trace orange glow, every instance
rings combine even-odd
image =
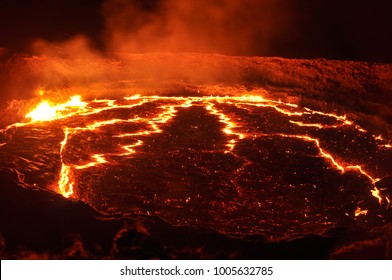
[[[30,118],[32,122],[45,121],[49,121],[61,118],[67,117],[68,115],[66,111],[73,108],[75,109],[76,107],[83,108],[87,104],[81,101],[81,97],[77,95],[71,97],[69,101],[63,104],[52,105],[47,101],[43,101],[34,109],[26,115],[26,118]]]
[[[314,142],[319,151],[320,156],[321,156],[331,163],[335,168],[342,172],[345,172],[345,168],[335,160],[335,158],[329,153],[328,153],[321,148],[319,140],[306,135],[297,135],[277,134],[272,134],[274,135],[282,137],[291,138],[295,138],[310,142]]]
[[[368,173],[363,170],[361,166],[357,165],[353,166],[347,166],[346,169],[355,169],[357,170],[362,174],[370,179],[372,183],[373,184],[374,184],[381,180],[378,178],[374,178],[368,174]]]
[[[382,136],[383,135],[379,135],[377,136],[373,135],[374,139],[379,143],[381,144],[378,144],[379,147],[388,149],[392,148],[391,142],[390,141],[386,141]]]
[[[134,144],[130,145],[125,145],[121,147],[125,150],[126,150],[126,153],[119,154],[122,156],[128,156],[137,152],[134,149],[134,148],[143,144],[143,141],[139,140]]]
[[[32,121],[47,121],[55,118],[56,116],[57,111],[56,108],[51,106],[47,101],[44,101],[38,105],[35,109],[26,115],[26,118],[31,118]]]
[[[361,215],[367,215],[368,211],[367,209],[361,209],[360,207],[357,207],[356,211],[355,209],[355,217],[357,217]]]
[[[67,197],[71,197],[73,193],[73,187],[76,183],[73,178],[73,172],[104,164],[111,164],[110,156],[131,156],[137,152],[137,148],[144,144],[143,140],[137,137],[153,134],[163,133],[162,126],[174,118],[178,113],[178,109],[196,106],[203,106],[209,114],[216,116],[223,125],[222,133],[227,136],[225,153],[231,153],[235,156],[241,158],[233,152],[237,144],[243,139],[261,137],[279,137],[294,138],[313,143],[318,151],[318,156],[322,157],[330,166],[343,173],[349,170],[359,173],[368,178],[372,184],[371,195],[377,199],[382,205],[383,197],[380,191],[375,185],[380,179],[374,177],[359,164],[346,163],[322,147],[320,139],[304,134],[291,134],[277,133],[267,134],[249,131],[234,114],[227,113],[219,108],[219,104],[228,104],[246,110],[252,107],[269,107],[279,113],[289,117],[289,122],[297,126],[319,128],[317,129],[334,128],[342,126],[352,126],[362,134],[366,131],[343,116],[317,111],[307,108],[299,109],[298,105],[278,100],[269,100],[260,95],[228,96],[181,97],[159,96],[146,96],[134,95],[123,98],[130,103],[118,104],[116,100],[103,99],[84,102],[78,94],[70,98],[66,103],[58,104],[52,104],[47,101],[41,103],[25,117],[31,121],[9,125],[4,131],[12,127],[24,126],[34,122],[50,121],[67,118],[75,115],[84,116],[93,115],[101,112],[118,108],[131,108],[155,101],[162,101],[166,103],[158,108],[159,112],[155,116],[147,117],[135,116],[129,119],[111,119],[88,122],[84,127],[63,127],[64,133],[64,138],[60,145],[60,152],[61,168],[58,183],[58,192]],[[148,128],[131,133],[119,133],[111,136],[115,138],[135,138],[131,144],[119,145],[121,151],[109,152],[105,154],[90,154],[90,160],[79,165],[64,162],[63,153],[69,138],[82,131],[99,129],[104,126],[109,126],[119,123],[147,124]],[[298,119],[307,115],[321,115],[334,119],[337,124],[325,125],[318,123],[306,123]],[[374,136],[375,141],[384,142],[378,146],[387,148],[391,145],[381,136]],[[245,159],[245,164],[239,170],[251,162]],[[389,198],[385,197],[386,201],[390,204]],[[365,214],[358,210],[359,215]],[[93,104],[99,104],[98,108]]]
[[[304,123],[302,122],[289,120],[291,121],[289,122],[295,124],[299,126],[310,127],[316,127],[322,129],[320,128],[324,128],[326,127],[320,124]]]
[[[74,167],[77,169],[83,169],[96,166],[96,165],[100,164],[107,163],[107,162],[103,155],[101,154],[96,154],[91,157],[94,159],[94,160],[84,165],[79,165]]]
[[[342,172],[346,172],[345,171],[344,167],[337,162],[332,155],[324,151],[320,146],[319,140],[317,139],[312,139],[316,144],[319,149],[320,153],[324,158],[329,159],[336,168]]]
[[[86,103],[81,101],[79,97],[74,97],[67,103],[60,106],[63,107],[74,105],[79,107],[81,115],[87,115],[115,108],[129,108],[141,105],[149,101],[162,100],[168,100],[176,103],[179,105],[165,105],[161,106],[162,111],[158,116],[148,119],[137,117],[129,120],[115,119],[94,122],[83,127],[78,127],[67,130],[65,138],[62,144],[61,153],[65,145],[68,137],[67,133],[75,133],[82,130],[94,130],[102,126],[123,122],[140,123],[145,121],[151,128],[133,133],[122,133],[112,136],[119,138],[143,136],[162,132],[160,126],[176,116],[178,107],[186,108],[201,103],[209,113],[218,117],[220,122],[224,124],[222,132],[228,136],[225,153],[231,153],[239,141],[250,136],[254,137],[273,136],[273,134],[259,134],[244,132],[240,132],[242,128],[241,124],[236,122],[226,114],[216,108],[216,103],[225,103],[234,104],[239,107],[246,105],[261,107],[269,107],[274,108],[277,112],[292,117],[302,116],[303,112],[291,111],[298,108],[297,104],[287,103],[280,101],[268,100],[260,96],[220,97],[213,96],[207,97],[172,97],[144,96],[134,95],[123,99],[131,101],[139,101],[139,103],[128,105],[116,105],[114,100],[94,100],[95,103],[107,103],[105,108],[84,110]],[[380,179],[374,178],[359,165],[344,165],[336,160],[332,154],[326,151],[321,147],[319,139],[304,135],[275,134],[275,136],[284,137],[295,138],[314,143],[318,150],[320,155],[335,168],[343,173],[349,170],[357,171],[368,178],[375,188],[370,193],[378,199],[380,204],[383,199],[379,191],[374,185]],[[88,168],[101,164],[110,164],[103,154],[95,154],[91,156],[91,161],[83,165],[76,165],[68,166],[64,164],[60,173],[59,188],[59,192],[67,197],[71,196],[73,192],[72,188],[74,183],[71,179],[71,167],[76,170]],[[304,113],[311,114],[318,114],[330,117],[335,119],[343,125],[352,125],[352,122],[346,119],[346,116],[342,116],[316,111],[306,108]],[[133,144],[121,146],[125,152],[117,154],[120,156],[129,156],[136,153],[135,147],[143,145],[143,141],[139,139]],[[322,128],[330,127],[334,128],[340,125],[325,126],[317,123],[312,123],[308,124],[298,121],[290,120],[294,125]],[[356,212],[356,216],[365,214],[364,210],[360,210],[363,212]],[[359,131],[363,130],[355,126]]]
[[[374,186],[375,187],[371,190],[371,194],[378,199],[380,206],[382,203],[382,199],[383,199],[380,194],[380,192],[378,188]]]
[[[58,189],[59,193],[63,195],[64,197],[69,198],[73,193],[73,184],[70,179],[70,167],[64,164],[63,163],[60,173],[60,178],[58,184]]]
[[[150,125],[151,129],[142,131],[137,133],[127,134],[122,134],[114,135],[113,137],[123,138],[124,137],[147,135],[153,133],[158,133],[162,132],[158,125],[165,123],[174,116],[177,110],[172,106],[162,106],[163,112],[156,117],[150,120],[138,117],[126,120],[118,119],[112,119],[104,121],[97,121],[82,127],[66,128],[64,131],[64,139],[61,143],[60,151],[60,155],[62,163],[62,167],[60,173],[60,177],[58,181],[58,192],[65,197],[72,197],[74,192],[73,187],[75,183],[73,179],[72,170],[81,170],[93,167],[102,164],[110,164],[103,154],[95,154],[91,155],[91,161],[81,165],[72,164],[68,165],[63,162],[63,151],[70,136],[80,131],[91,130],[95,130],[103,126],[109,125],[122,122],[146,122]],[[80,115],[87,115],[115,108],[129,108],[143,104],[148,100],[137,96],[127,97],[126,100],[135,100],[142,99],[140,103],[130,105],[116,106],[112,100],[94,100],[93,102],[107,103],[107,106],[99,109],[91,109],[91,111],[86,111],[84,108],[86,104],[85,102],[81,102],[79,97],[72,98],[67,104],[66,106],[79,106],[80,111],[79,112]],[[143,141],[139,140],[134,144],[130,145],[123,145],[122,148],[127,152],[118,154],[120,156],[128,156],[136,152],[134,148],[143,144]]]
[[[81,100],[81,96],[77,95],[73,96],[72,96],[68,102],[63,105],[63,107],[84,107],[86,104],[86,102],[82,102]]]
[[[70,166],[66,165],[63,160],[63,151],[67,143],[69,135],[69,129],[65,129],[64,132],[64,138],[62,142],[60,144],[60,158],[62,165],[60,172],[60,177],[58,183],[58,192],[63,195],[63,196],[68,198],[69,197],[73,194],[73,182],[71,182],[70,175]]]
[[[216,109],[212,103],[207,103],[205,106],[206,110],[210,112],[212,114],[218,116],[220,120],[225,126],[223,129],[223,132],[228,135],[233,136],[238,139],[237,140],[233,139],[229,140],[229,141],[226,145],[229,149],[224,152],[229,152],[233,150],[238,140],[243,139],[245,138],[245,134],[236,132],[232,130],[237,127],[237,124],[231,120],[231,118],[226,115],[222,112]]]

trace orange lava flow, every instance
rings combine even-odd
[[[60,158],[62,166],[61,168],[59,181],[58,182],[58,192],[63,195],[63,196],[68,198],[69,197],[73,194],[73,183],[70,177],[70,166],[66,165],[63,160],[63,151],[67,143],[69,134],[69,130],[65,128],[64,133],[64,139],[60,144]]]
[[[149,120],[138,117],[125,120],[123,119],[113,119],[102,121],[96,121],[87,125],[84,127],[80,127],[66,128],[64,131],[65,137],[61,145],[60,154],[62,154],[64,148],[70,136],[80,131],[84,131],[89,130],[93,131],[99,129],[100,127],[112,125],[118,123],[125,123],[123,122],[134,123],[147,122],[151,128],[150,130],[144,130],[137,133],[127,134],[121,134],[115,135],[112,137],[124,138],[124,137],[148,135],[152,133],[158,133],[162,132],[158,125],[165,123],[174,116],[176,111],[173,106],[162,106],[163,112],[154,118]],[[60,173],[60,178],[58,182],[58,192],[67,198],[73,196],[73,187],[74,183],[72,179],[72,174],[73,170],[82,170],[88,168],[94,167],[101,164],[111,164],[106,159],[104,154],[95,154],[91,155],[91,161],[81,165],[72,164],[67,166],[62,160],[62,167]],[[95,113],[116,108],[130,108],[141,105],[155,97],[151,97],[143,100],[138,103],[129,105],[123,105],[119,106],[114,104],[111,100],[99,101],[96,100],[95,102],[107,103],[107,107],[92,110]],[[117,154],[119,156],[129,156],[137,151],[133,149],[143,144],[143,141],[137,140],[134,144],[128,145],[123,145],[122,148],[125,152]],[[80,115],[89,115],[93,112],[86,112],[83,110]],[[137,97],[129,97],[125,100],[135,100],[140,99]]]
[[[375,186],[374,189],[371,190],[372,195],[377,198],[380,204],[382,203],[382,199],[384,198],[381,197],[379,189],[378,190]]]
[[[81,109],[85,107],[87,103],[81,101],[81,97],[78,95],[76,95],[71,97],[69,101],[63,104],[55,105],[51,105],[48,101],[44,101],[40,103],[37,107],[26,115],[26,118],[30,118],[32,122],[43,121],[52,121],[57,119],[69,117],[72,114],[78,114]],[[75,108],[77,110],[71,110]]]
[[[356,207],[358,208],[355,210],[355,217],[357,217],[361,215],[367,215],[368,211],[369,210],[363,209],[359,208],[361,207]]]
[[[385,199],[389,207],[390,203],[389,197],[384,197],[375,185],[380,179],[372,177],[361,165],[342,162],[335,156],[323,148],[319,139],[305,134],[295,134],[275,133],[271,134],[257,133],[244,129],[245,125],[232,114],[227,113],[219,108],[218,104],[229,104],[241,109],[247,110],[256,107],[266,107],[274,109],[277,113],[287,116],[291,124],[302,127],[314,127],[319,129],[330,128],[336,128],[342,126],[352,126],[361,133],[366,133],[366,131],[343,116],[312,110],[308,108],[299,108],[296,104],[275,100],[268,100],[261,96],[215,96],[193,97],[143,96],[136,95],[123,98],[131,104],[119,104],[114,100],[107,99],[87,101],[82,101],[80,96],[74,95],[68,102],[61,104],[52,104],[48,101],[44,101],[26,115],[26,121],[8,126],[3,132],[12,127],[26,126],[32,123],[59,120],[75,116],[87,116],[114,109],[128,109],[156,101],[161,101],[165,104],[158,107],[160,111],[153,116],[149,117],[136,116],[128,119],[113,119],[94,121],[84,126],[63,127],[64,138],[60,145],[60,154],[61,168],[57,185],[57,191],[65,197],[73,197],[75,182],[73,172],[105,164],[112,164],[109,158],[113,155],[125,157],[137,153],[137,148],[144,144],[142,136],[164,132],[162,126],[175,117],[180,109],[195,106],[203,106],[208,113],[218,118],[223,125],[222,130],[223,134],[227,136],[227,140],[225,153],[233,153],[238,142],[246,138],[265,137],[277,137],[294,138],[313,143],[318,151],[318,155],[323,158],[330,166],[343,173],[351,170],[359,173],[368,178],[372,185],[371,194],[381,205]],[[101,153],[91,154],[89,161],[81,164],[66,163],[64,159],[64,153],[69,139],[81,131],[94,131],[117,123],[144,124],[148,128],[131,133],[119,133],[111,136],[115,138],[130,138],[134,143],[120,145],[120,152]],[[297,119],[307,115],[320,115],[334,119],[337,123],[333,125],[326,125],[319,123],[306,123]],[[381,136],[372,136],[382,148],[390,148],[391,144]],[[363,210],[358,207],[353,216],[366,215],[368,210]],[[0,146],[7,144],[1,143]]]
[[[383,135],[374,136],[373,134],[374,139],[378,142],[379,142],[378,146],[381,148],[391,149],[392,147],[391,143],[392,143],[391,141],[387,141],[381,136]]]
[[[229,148],[225,151],[226,153],[232,151],[234,148],[237,142],[237,140],[240,140],[245,138],[245,134],[241,133],[234,132],[233,130],[237,125],[236,123],[232,121],[229,117],[222,112],[216,109],[212,103],[208,103],[205,107],[207,111],[208,111],[213,115],[219,116],[220,122],[226,125],[223,129],[223,132],[228,135],[233,136],[235,137],[228,141],[230,142],[229,143],[225,145]]]

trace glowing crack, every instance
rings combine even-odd
[[[159,96],[144,96],[136,95],[123,98],[128,104],[120,104],[115,100],[106,99],[87,101],[82,101],[80,96],[72,96],[68,102],[61,104],[53,104],[48,101],[44,101],[27,114],[24,122],[13,124],[0,131],[4,133],[11,128],[27,126],[39,122],[45,122],[58,121],[77,116],[93,116],[105,111],[117,109],[129,109],[138,107],[158,101],[165,103],[157,108],[159,112],[147,117],[137,116],[127,119],[120,119],[114,118],[94,121],[83,126],[67,126],[63,124],[64,137],[60,144],[60,157],[61,167],[57,184],[57,191],[66,197],[70,197],[74,194],[75,177],[73,173],[77,170],[83,170],[105,164],[112,164],[110,156],[130,157],[136,153],[138,148],[144,144],[142,136],[164,133],[163,126],[172,120],[182,108],[188,108],[194,106],[202,106],[210,114],[216,117],[222,125],[222,133],[227,136],[226,148],[223,153],[231,153],[245,162],[236,172],[236,177],[252,162],[238,155],[235,151],[237,143],[245,139],[254,139],[260,137],[274,137],[293,138],[312,143],[318,151],[318,156],[324,158],[327,164],[343,174],[350,170],[356,172],[368,178],[372,186],[369,193],[377,199],[380,205],[385,201],[388,208],[390,204],[390,197],[382,195],[376,184],[381,178],[375,178],[359,164],[346,163],[322,147],[319,138],[303,134],[272,133],[254,132],[241,120],[234,114],[220,108],[220,105],[225,104],[250,112],[255,108],[271,108],[288,119],[288,123],[298,127],[321,129],[335,129],[341,127],[352,127],[360,133],[369,133],[364,129],[351,121],[345,116],[313,110],[309,108],[300,108],[297,104],[276,100],[270,100],[260,96],[225,96],[181,97]],[[145,124],[148,128],[129,133],[118,133],[111,136],[115,138],[124,138],[129,139],[134,143],[119,145],[119,151],[90,154],[90,160],[81,164],[66,162],[64,152],[70,139],[79,133],[85,131],[94,131],[120,123],[139,124]],[[322,123],[309,121],[305,122],[300,118],[317,115],[330,118],[336,123],[326,125]],[[371,135],[380,149],[391,149],[391,141],[379,136]],[[357,217],[368,213],[368,209],[362,209],[358,207],[353,214]],[[233,182],[239,190],[240,188],[237,183]],[[6,143],[0,143],[0,147],[6,145]]]

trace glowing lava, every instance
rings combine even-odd
[[[71,97],[69,101],[63,104],[56,105],[52,105],[47,101],[43,101],[34,109],[26,115],[26,118],[30,118],[32,122],[43,121],[52,121],[56,119],[69,117],[69,109],[76,109],[78,112],[80,109],[85,107],[86,103],[81,101],[81,97],[78,95],[76,95]]]
[[[31,118],[32,121],[46,121],[53,120],[56,116],[57,111],[56,108],[52,107],[47,101],[44,101],[38,105],[35,109],[26,115],[26,118]]]
[[[63,196],[68,198],[69,197],[73,194],[73,183],[70,178],[70,166],[69,166],[64,163],[63,156],[63,151],[67,142],[69,134],[69,130],[65,128],[64,132],[65,136],[64,135],[64,139],[60,144],[60,159],[62,164],[60,172],[60,178],[58,182],[58,192],[63,195]]]
[[[350,170],[356,172],[368,178],[372,186],[369,193],[377,199],[380,205],[385,201],[390,205],[390,198],[383,195],[375,185],[380,179],[373,176],[359,164],[348,161],[341,156],[336,156],[324,147],[322,139],[306,132],[296,133],[277,132],[269,133],[261,131],[256,131],[234,113],[226,110],[224,106],[228,106],[251,113],[256,108],[268,108],[287,119],[288,124],[299,129],[315,129],[319,130],[328,129],[338,129],[342,127],[351,127],[360,133],[369,133],[343,116],[317,111],[307,108],[300,108],[295,104],[278,100],[268,100],[261,96],[226,96],[182,97],[154,96],[141,96],[137,95],[124,98],[121,102],[107,99],[88,101],[82,101],[80,96],[74,95],[68,102],[61,104],[52,104],[47,101],[42,101],[36,108],[26,115],[26,121],[9,126],[3,132],[12,127],[26,126],[38,122],[49,122],[59,120],[65,120],[72,117],[81,117],[92,116],[83,125],[75,123],[67,126],[64,122],[58,124],[63,128],[64,137],[60,144],[60,159],[61,165],[56,190],[65,197],[72,197],[74,193],[74,188],[77,184],[75,173],[102,165],[112,165],[117,163],[113,158],[130,157],[138,153],[138,149],[146,143],[144,137],[154,134],[164,133],[164,126],[179,114],[180,110],[184,110],[193,106],[204,108],[207,113],[217,119],[222,125],[221,131],[226,138],[226,148],[223,152],[232,154],[237,158],[243,161],[243,165],[234,172],[239,176],[251,162],[237,153],[236,148],[240,141],[267,137],[272,138],[289,138],[312,143],[318,151],[318,157],[323,158],[328,165],[339,172],[344,173]],[[120,139],[126,143],[118,143],[118,149],[109,151],[89,152],[89,160],[78,163],[67,160],[65,154],[68,144],[73,137],[77,137],[81,132],[99,132],[103,129],[115,126],[120,124],[136,125],[140,128],[132,132],[115,131],[111,136],[113,141]],[[112,110],[140,108],[160,101],[160,105],[155,108],[156,113],[148,113],[148,109],[141,109],[139,113],[128,118],[93,119],[95,115]],[[379,136],[373,136],[373,140],[378,143],[379,148],[390,148],[390,142]],[[326,124],[315,122],[311,117],[320,116],[331,119],[334,124]],[[363,210],[359,208],[353,213],[355,217],[361,215],[366,215],[368,210]],[[241,187],[233,180],[236,185],[239,193]],[[305,121],[308,117],[312,120]],[[3,142],[0,146],[7,144]]]
[[[234,148],[237,142],[237,140],[240,140],[245,138],[245,134],[241,133],[238,133],[233,131],[237,126],[238,125],[229,118],[231,117],[229,117],[222,112],[214,108],[214,104],[212,103],[208,103],[205,107],[207,111],[208,111],[212,114],[218,116],[220,120],[225,126],[222,131],[229,136],[234,136],[234,138],[230,140],[227,146],[229,149],[225,151],[226,153],[232,151]]]
[[[368,211],[367,209],[361,209],[360,207],[357,207],[356,211],[355,209],[355,217],[357,217],[361,215],[367,215]]]

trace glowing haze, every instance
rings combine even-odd
[[[102,2],[101,11],[104,29],[100,30],[103,42],[100,51],[91,47],[93,45],[87,36],[77,35],[66,41],[60,42],[50,42],[37,38],[32,45],[35,52],[39,54],[52,55],[71,58],[96,58],[98,53],[119,52],[143,53],[148,52],[204,52],[234,55],[242,54],[253,55],[268,54],[278,42],[284,42],[284,34],[289,34],[296,31],[290,22],[293,17],[290,13],[290,4],[283,0],[265,0],[261,1],[247,0],[242,1],[230,0],[201,0],[197,1],[153,0],[149,1],[133,0],[106,0]]]
[[[259,53],[262,48],[267,55],[269,49],[273,49],[275,42],[282,39],[281,34],[293,31],[290,21],[289,5],[282,0],[245,1],[225,0],[176,1],[172,0],[155,1],[123,0],[107,0],[102,2],[101,11],[103,20],[102,45],[100,49],[94,47],[94,43],[87,37],[80,34],[61,42],[48,41],[38,38],[32,44],[32,52],[43,58],[48,58],[37,72],[40,82],[39,86],[49,89],[57,86],[61,90],[73,86],[92,83],[134,78],[175,79],[183,79],[192,83],[219,82],[215,73],[211,73],[207,66],[201,65],[198,58],[177,57],[173,58],[150,57],[145,60],[141,55],[140,59],[134,56],[130,64],[125,54],[134,53],[144,54],[153,52],[165,53],[190,52],[224,54],[248,54]],[[123,70],[122,76],[118,76],[118,70]],[[181,63],[181,69],[177,68]]]
[[[106,0],[101,8],[105,23],[104,40],[109,51],[153,52],[172,51],[188,52],[193,51],[210,52],[228,54],[236,54],[241,53],[250,54],[260,52],[263,48],[267,54],[269,49],[273,48],[273,44],[278,40],[282,40],[281,34],[286,34],[293,28],[288,23],[291,16],[289,12],[290,5],[281,0],[268,0],[258,1],[246,0],[242,1],[230,0],[215,0],[181,1],[172,0],[158,1],[144,1]]]

